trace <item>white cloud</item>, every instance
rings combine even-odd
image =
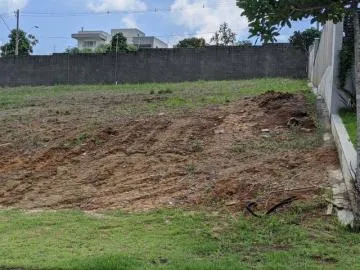
[[[27,5],[28,1],[29,0],[2,0],[4,1],[0,1],[0,10],[2,11],[9,12],[13,11],[17,9],[22,9]]]
[[[96,12],[117,11],[126,11],[131,10],[138,11],[142,11],[146,10],[146,3],[141,0],[92,0],[92,1],[88,3],[88,8],[93,11]]]
[[[193,31],[198,37],[202,37],[209,41],[214,32],[218,30],[219,26],[224,22],[228,23],[231,29],[244,39],[248,36],[248,22],[246,18],[241,16],[242,10],[235,6],[235,1],[226,3],[222,0],[175,0],[171,7],[172,11],[172,16],[176,24],[186,27],[189,31]]]
[[[135,17],[133,15],[129,14],[130,15],[127,15],[122,18],[122,22],[124,23],[125,27],[130,28],[139,28],[136,21]]]

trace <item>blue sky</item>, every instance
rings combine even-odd
[[[148,35],[157,36],[171,46],[186,37],[197,36],[209,39],[218,28],[220,24],[226,21],[237,35],[239,40],[247,39],[248,35],[247,19],[240,16],[241,10],[235,6],[236,0],[101,0],[0,0],[0,12],[7,25],[11,28],[15,28],[16,22],[13,11],[19,8],[21,13],[20,22],[20,28],[36,36],[40,42],[34,49],[34,54],[50,54],[54,52],[62,52],[68,47],[76,46],[75,40],[71,39],[71,34],[79,31],[83,26],[85,30],[102,30],[108,32],[113,28],[137,27]],[[293,31],[309,28],[309,21],[294,24],[292,29],[284,29],[278,41],[286,41]],[[0,43],[6,43],[9,31],[4,22],[0,19]]]

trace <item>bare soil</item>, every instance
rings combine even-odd
[[[119,101],[98,97],[86,98],[86,102],[81,105],[69,102],[65,104],[41,102],[35,106],[15,110],[2,116],[3,126],[0,136],[0,206],[30,209],[49,208],[53,209],[76,208],[87,210],[120,209],[127,210],[146,210],[162,207],[191,207],[195,205],[210,207],[221,204],[234,210],[241,210],[250,201],[257,201],[262,209],[266,209],[282,199],[294,195],[305,201],[318,196],[322,188],[327,187],[327,171],[338,166],[337,156],[334,149],[314,140],[318,135],[311,108],[302,94],[283,94],[270,92],[260,96],[244,98],[227,105],[216,105],[178,114],[169,112],[153,115],[141,115],[134,117],[106,117],[90,126],[104,108]]]

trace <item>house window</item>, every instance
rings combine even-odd
[[[96,41],[84,41],[83,43],[83,47],[87,48],[91,48],[96,47]]]

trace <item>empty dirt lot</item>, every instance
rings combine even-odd
[[[170,91],[158,94],[156,90],[143,93],[85,92],[69,93],[60,97],[33,97],[20,105],[3,107],[0,114],[1,125],[0,138],[0,206],[30,209],[48,208],[52,209],[77,208],[88,210],[120,209],[129,210],[146,210],[161,207],[224,206],[236,211],[243,210],[248,201],[257,201],[260,209],[267,209],[280,200],[294,195],[303,200],[311,199],[319,195],[327,185],[327,170],[337,167],[337,156],[333,147],[325,146],[313,113],[313,106],[302,92],[285,93],[269,92],[255,96],[239,96],[227,98],[223,102],[193,106],[182,107],[178,100],[186,100],[182,93]],[[171,108],[171,104],[176,104],[176,109]]]

